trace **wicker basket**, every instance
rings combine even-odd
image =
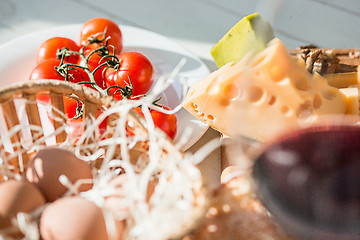
[[[14,178],[23,178],[29,160],[34,153],[51,145],[59,146],[73,151],[77,156],[90,164],[95,172],[93,189],[82,196],[99,203],[99,192],[106,187],[113,177],[120,173],[125,175],[129,173],[128,179],[133,185],[140,184],[139,179],[155,179],[160,180],[163,172],[167,181],[158,181],[157,189],[152,196],[153,201],[148,201],[148,206],[145,212],[129,212],[125,218],[127,228],[124,234],[124,239],[174,239],[182,236],[194,228],[203,217],[208,206],[208,193],[203,183],[202,175],[194,163],[200,161],[190,154],[185,154],[170,141],[163,132],[157,129],[131,110],[136,102],[130,101],[121,103],[101,94],[95,90],[75,84],[56,80],[41,80],[30,82],[25,82],[4,88],[0,92],[0,181],[4,181]],[[80,120],[75,121],[69,120],[64,112],[64,97],[74,98],[82,103],[83,111]],[[138,209],[135,204],[145,204],[133,201],[139,193],[136,189],[129,189],[126,198],[127,204],[132,205],[129,209]],[[173,196],[177,196],[184,207],[184,200],[191,203],[186,210],[178,208]],[[26,226],[22,226],[24,237],[34,238],[34,233],[26,232]],[[160,229],[154,233],[153,229],[162,224],[167,227]],[[68,131],[72,126],[82,130],[76,131]],[[126,134],[130,127],[133,134]],[[34,221],[30,213],[29,222]],[[177,177],[170,177],[174,172]],[[44,102],[44,98],[51,99]],[[102,129],[98,128],[102,123]]]
[[[56,132],[56,130],[62,128],[67,121],[64,111],[64,107],[63,96],[68,96],[75,95],[78,100],[84,103],[84,117],[96,116],[99,109],[110,106],[112,102],[112,98],[100,96],[100,93],[89,88],[85,88],[79,85],[73,84],[66,82],[54,80],[27,82],[13,85],[9,87],[5,88],[0,91],[1,116],[0,120],[2,120],[1,137],[3,143],[0,147],[2,151],[7,151],[10,149],[3,149],[8,147],[15,152],[21,152],[23,157],[16,160],[24,160],[16,165],[25,165],[30,156],[31,152],[21,150],[19,144],[24,138],[31,139],[33,144],[40,139],[43,138],[39,144],[46,145],[46,137],[44,137],[44,132],[40,132],[35,130],[30,130],[30,136],[24,136],[25,128],[30,128],[34,129],[37,126],[42,129],[46,128],[47,123],[41,120],[41,116],[45,111],[50,113],[56,120],[52,120],[55,139],[54,146],[63,143],[67,138],[67,134],[65,130]],[[51,103],[44,103],[40,106],[38,98],[47,97],[51,99]],[[11,135],[8,142],[4,139],[4,130]],[[43,110],[41,106],[46,107],[46,105],[51,107],[51,109]],[[9,131],[17,127],[16,131],[12,133]],[[22,171],[22,169],[17,170]]]

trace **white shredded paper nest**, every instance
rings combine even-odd
[[[171,143],[164,133],[155,128],[150,116],[149,107],[154,108],[152,103],[165,88],[171,83],[181,66],[177,67],[171,75],[158,79],[152,91],[145,97],[140,100],[122,100],[105,110],[96,118],[86,118],[83,122],[73,123],[78,128],[70,128],[65,114],[60,112],[49,117],[60,123],[60,127],[55,129],[50,125],[42,128],[24,123],[23,119],[27,119],[26,112],[22,108],[24,99],[14,99],[20,123],[9,130],[1,128],[0,149],[0,175],[5,179],[23,179],[26,166],[22,158],[24,152],[36,152],[48,145],[54,144],[74,152],[77,157],[89,163],[93,168],[94,177],[92,190],[79,193],[77,189],[81,182],[70,183],[65,176],[61,176],[60,180],[68,189],[67,195],[79,195],[94,202],[103,210],[109,234],[111,235],[114,218],[126,220],[126,227],[123,239],[141,239],[154,240],[179,238],[191,230],[204,216],[208,206],[208,193],[204,184],[202,175],[197,166],[216,146],[215,142],[204,147],[193,154],[185,153],[181,150],[182,145],[186,143],[191,133],[185,131],[182,138],[175,144]],[[43,209],[38,209],[30,214],[20,213],[14,221],[24,233],[24,239],[40,239],[38,224],[34,219],[40,216]],[[105,206],[105,199],[116,190],[110,182],[121,173],[127,179],[121,187],[123,195],[118,200],[118,204],[126,210],[119,214],[109,214]],[[133,136],[127,136],[126,125],[129,119],[133,118],[144,126]],[[41,115],[48,116],[55,111],[50,104],[37,101],[37,105]],[[145,119],[134,117],[130,110],[139,105],[143,107]],[[65,130],[68,136],[63,143],[55,143],[55,135]],[[104,133],[99,131],[99,125],[106,118],[110,119],[109,126]],[[148,183],[156,181],[156,187],[149,200],[147,194]],[[15,143],[9,140],[20,132],[22,137],[19,141]],[[15,156],[18,160],[18,165],[15,170],[12,161]],[[37,132],[39,137],[29,139],[30,133]],[[5,125],[5,120],[0,118],[0,128]],[[79,134],[68,129],[82,129]],[[178,111],[182,106],[178,106],[172,112]],[[155,107],[161,111],[170,111]],[[134,161],[134,152],[138,158]],[[46,119],[41,123],[46,126]],[[101,165],[97,164],[101,158]],[[115,115],[121,117],[111,118]]]

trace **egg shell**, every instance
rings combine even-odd
[[[16,216],[17,213],[22,212],[28,213],[32,211],[41,206],[45,205],[45,200],[41,192],[32,184],[26,181],[8,180],[0,184],[0,230],[11,226],[11,219]]]
[[[67,150],[56,147],[48,147],[40,151],[31,158],[26,173],[26,177],[28,181],[33,183],[38,187],[45,197],[47,201],[51,202],[63,196],[68,189],[58,180],[61,175],[65,175],[71,183],[75,183],[78,179],[93,179],[91,168],[86,162],[79,159],[75,156],[75,154]],[[89,190],[93,187],[91,183],[87,183],[85,184],[81,184],[78,190],[81,192]]]
[[[103,211],[96,205],[92,202],[84,198],[77,196],[72,196],[70,197],[65,197],[57,200],[49,204],[44,210],[40,219],[40,234],[44,240],[64,240],[62,239],[71,240],[106,240],[110,239],[107,232]]]

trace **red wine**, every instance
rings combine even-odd
[[[268,209],[271,214],[286,228],[295,235],[305,239],[347,239],[356,240],[360,239],[360,127],[355,125],[335,125],[333,126],[318,126],[291,132],[266,147],[255,162],[253,175],[258,187],[257,191],[259,198]]]

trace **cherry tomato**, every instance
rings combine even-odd
[[[122,44],[123,46],[122,37],[122,33],[118,25],[114,22],[106,18],[93,18],[84,24],[82,27],[80,35],[80,43],[83,47],[84,46],[89,43],[88,42],[88,38],[97,34],[96,39],[101,40],[105,37],[103,33],[106,28],[106,37],[110,37],[109,41],[108,39],[109,48],[115,48],[115,53],[120,53],[122,50]],[[106,43],[103,40],[102,44]]]
[[[175,114],[167,114],[156,110],[150,109],[150,113],[153,120],[155,126],[161,129],[173,140],[175,138],[177,130],[177,119]],[[141,107],[137,107],[132,110],[144,116],[143,111],[142,113]],[[159,105],[162,107],[167,110],[170,110],[170,108],[164,105]]]
[[[56,59],[50,59],[45,61],[44,61],[37,65],[33,70],[30,75],[30,80],[47,79],[65,80],[65,77],[58,73],[55,67],[58,67],[60,64],[60,60]],[[71,67],[68,71],[69,78],[68,76],[68,78],[70,82],[78,83],[81,82],[87,82],[89,81],[89,77],[86,72],[82,69],[81,68]]]
[[[55,59],[51,59],[43,62],[37,65],[30,75],[30,80],[49,79],[61,80],[65,81],[65,77],[60,74],[56,71],[55,67],[59,66],[61,60]],[[83,82],[88,82],[89,78],[85,71],[79,68],[80,69],[70,69],[67,74],[71,75],[68,81],[76,83]],[[78,106],[78,102],[75,100],[64,96],[64,102],[65,112],[68,118],[74,118],[76,115],[76,109]],[[49,101],[49,98],[44,97],[39,95],[38,99],[44,101]]]
[[[69,97],[64,97],[63,100],[64,104],[64,108],[66,115],[69,119],[73,120],[73,118],[78,117],[78,114],[77,109],[82,107],[82,102],[76,100],[76,99]]]
[[[57,51],[62,49],[65,48],[72,51],[78,52],[80,48],[76,42],[68,38],[60,37],[54,37],[49,39],[42,43],[37,52],[36,60],[37,64],[49,59],[54,59],[59,58],[57,55]],[[71,54],[73,55],[65,56],[64,61],[64,62],[73,63],[77,63],[78,59],[79,59],[79,55],[75,54]]]
[[[139,52],[133,51],[128,51],[130,52],[125,52],[119,55],[119,62],[120,66],[118,70],[111,68],[107,68],[105,72],[105,82],[107,87],[116,86],[124,87],[130,84],[130,80],[133,87],[133,91],[132,96],[139,96],[145,94],[149,91],[153,84],[154,80],[154,70],[152,65],[150,61],[146,56]],[[113,96],[117,99],[121,99],[120,93]],[[110,93],[114,94],[115,89],[110,89]]]
[[[64,80],[65,78],[58,73],[55,68],[55,67],[59,66],[60,62],[60,60],[55,59],[52,59],[42,62],[35,67],[32,71],[29,78],[30,80],[47,79],[51,79]]]

